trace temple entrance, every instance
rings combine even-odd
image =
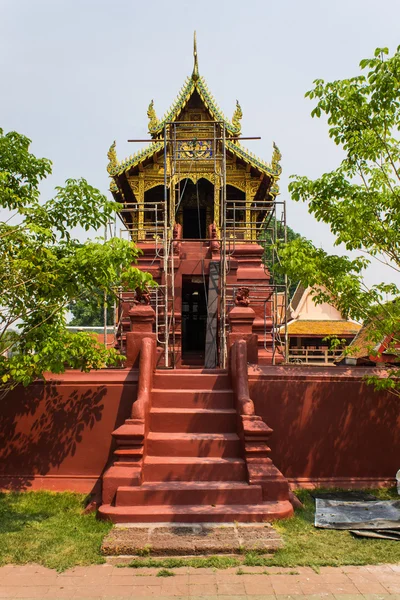
[[[187,364],[204,364],[207,315],[207,282],[204,282],[202,276],[196,277],[191,276],[187,278],[183,277],[182,288],[182,360]]]
[[[182,226],[182,238],[191,240],[207,239],[208,235],[208,227],[214,222],[214,186],[206,179],[200,178],[195,185],[190,179],[184,179],[179,182],[176,199],[176,204],[175,221]]]
[[[206,239],[206,208],[183,208],[183,235],[184,239]]]

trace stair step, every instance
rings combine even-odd
[[[227,371],[198,369],[185,369],[169,371],[156,370],[154,378],[154,388],[167,390],[168,389],[178,389],[195,390],[199,388],[201,390],[225,390],[231,388],[229,377]]]
[[[149,432],[147,439],[147,451],[148,455],[163,456],[188,457],[236,457],[241,455],[241,442],[237,434],[233,433],[183,433]]]
[[[150,430],[158,432],[195,433],[232,433],[236,432],[237,420],[237,414],[235,409],[192,409],[186,408],[182,409],[178,408],[151,408],[150,413]]]
[[[99,509],[100,518],[108,519],[116,523],[153,522],[231,522],[254,522],[271,521],[281,518],[290,517],[293,513],[293,508],[289,501],[277,501],[248,505],[250,504],[205,506],[196,504],[192,505],[157,505],[135,506],[114,506],[103,504]]]
[[[122,486],[117,489],[116,506],[163,505],[189,505],[194,503],[203,505],[244,504],[257,504],[262,502],[262,490],[260,486],[251,486],[247,483],[223,482],[191,482],[145,483],[138,487]]]
[[[121,459],[125,458],[126,459],[138,460],[142,458],[143,454],[143,447],[135,448],[123,447],[121,447],[114,450],[114,454],[117,458]]]
[[[192,481],[246,481],[247,475],[247,471],[245,461],[239,458],[200,457],[148,456],[144,459],[143,468],[143,478],[145,482]]]
[[[229,389],[213,390],[207,390],[161,389],[153,388],[152,393],[152,406],[160,408],[162,407],[189,408],[212,408],[216,409],[223,408],[234,408],[234,398],[233,391]]]

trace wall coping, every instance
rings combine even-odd
[[[249,380],[253,382],[259,380],[280,381],[289,379],[299,381],[301,380],[313,382],[324,381],[361,381],[366,375],[376,375],[385,376],[387,372],[385,369],[372,367],[360,367],[338,366],[334,367],[312,366],[295,366],[289,365],[265,366],[251,365],[248,370]]]
[[[93,370],[87,373],[77,370],[68,370],[61,374],[45,373],[44,375],[46,380],[45,382],[38,380],[31,385],[59,384],[72,384],[76,383],[81,384],[111,384],[138,383],[138,369],[121,368],[123,369],[105,369]]]

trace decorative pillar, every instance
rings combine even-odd
[[[126,366],[131,367],[138,367],[140,350],[142,339],[147,338],[156,340],[156,335],[153,331],[153,325],[155,321],[155,312],[150,305],[150,296],[148,292],[137,290],[135,303],[128,313],[130,320],[130,331],[126,333]]]
[[[228,319],[231,330],[228,337],[228,350],[238,340],[245,340],[247,344],[247,353],[248,361],[253,364],[258,364],[258,335],[253,333],[252,329],[255,316],[255,311],[249,305],[249,288],[239,288],[236,293],[235,306],[228,314]]]

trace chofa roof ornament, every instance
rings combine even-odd
[[[197,45],[196,31],[194,31],[194,47],[193,51],[194,61],[194,65],[192,75],[192,79],[196,82],[199,78],[198,62]]]

